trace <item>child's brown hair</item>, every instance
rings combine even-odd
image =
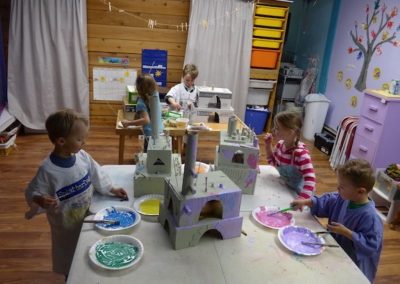
[[[188,73],[191,76],[192,80],[195,80],[197,77],[199,73],[199,72],[196,65],[192,64],[186,64],[183,69],[182,72],[182,77],[186,76]]]
[[[157,89],[157,84],[154,79],[149,73],[138,74],[136,81],[136,87],[138,94],[144,101],[146,105],[149,105],[149,98]]]
[[[369,192],[373,189],[375,182],[374,172],[368,161],[361,159],[354,159],[346,162],[345,164],[338,167],[337,172],[340,176],[349,180],[356,188],[363,187]]]
[[[303,125],[303,121],[302,118],[301,113],[292,111],[283,111],[274,116],[274,121],[275,127],[277,123],[286,129],[294,130],[296,133],[298,137],[295,142],[296,146],[298,142],[299,142],[301,129]]]
[[[46,119],[45,126],[48,133],[49,139],[54,143],[56,142],[57,138],[64,137],[64,138],[68,137],[75,122],[82,121],[88,127],[88,119],[82,114],[71,109],[64,109],[53,113]]]

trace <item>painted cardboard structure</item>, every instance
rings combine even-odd
[[[233,182],[239,186],[244,194],[254,194],[256,180],[257,178],[259,162],[259,145],[257,136],[249,128],[242,128],[241,132],[236,128],[237,122],[235,117],[230,117],[228,125],[228,131],[221,131],[220,136],[220,145],[216,146],[216,154],[214,164],[216,169],[225,173]]]
[[[151,98],[150,105],[152,116],[151,122],[152,124],[152,135],[149,139],[148,144],[147,153],[139,153],[134,176],[134,196],[139,197],[148,194],[164,194],[164,179],[168,178],[172,175],[181,175],[181,157],[177,154],[172,154],[172,139],[168,135],[162,136],[159,135],[159,128],[157,124],[158,118],[161,113],[160,103],[158,94],[154,94]]]
[[[217,171],[195,175],[195,166],[197,147],[197,133],[192,132],[188,134],[188,142],[186,150],[186,162],[183,176],[177,176],[166,179],[165,186],[164,200],[160,205],[160,210],[159,221],[166,230],[172,243],[173,249],[181,249],[197,245],[201,237],[208,231],[217,231],[223,239],[240,237],[243,219],[240,215],[241,191],[223,172]]]

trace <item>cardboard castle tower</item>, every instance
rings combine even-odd
[[[181,157],[177,154],[172,154],[172,138],[168,135],[160,136],[160,128],[158,124],[160,120],[161,112],[161,108],[158,93],[154,93],[150,100],[152,135],[149,139],[148,144],[147,153],[141,153],[138,155],[138,159],[134,176],[134,196],[137,197],[148,194],[164,194],[164,179],[172,176],[181,176]]]
[[[204,233],[215,230],[225,239],[240,237],[243,219],[240,217],[241,191],[222,171],[215,171],[196,175],[195,172],[198,133],[189,131],[186,152],[186,161],[183,176],[179,175],[171,175],[171,179],[165,179],[165,187],[164,200],[160,205],[160,210],[159,221],[168,233],[174,249],[182,249],[187,247],[196,246]]]
[[[216,147],[216,154],[214,164],[216,169],[225,173],[233,182],[239,186],[244,194],[254,194],[256,179],[257,179],[259,160],[259,146],[258,139],[254,132],[247,128],[242,128],[241,133],[237,127],[237,119],[233,116],[229,118],[228,127],[228,131],[221,131],[220,136],[220,145]]]

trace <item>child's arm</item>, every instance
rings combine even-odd
[[[367,215],[363,218],[363,222],[358,222],[357,227],[353,231],[343,225],[339,223],[332,222],[331,224],[328,224],[328,229],[333,232],[344,236],[352,241],[356,251],[367,256],[374,253],[378,252],[382,244],[383,230],[382,222],[376,217],[371,214]]]
[[[123,199],[128,199],[128,196],[126,192],[123,188],[112,188],[110,191],[110,193],[114,194],[114,195]]]
[[[303,209],[305,206],[312,207],[313,204],[312,199],[296,199],[291,202],[290,205],[292,207],[296,210],[304,211],[303,210]]]
[[[317,217],[328,218],[331,216],[331,213],[340,195],[336,192],[333,193],[329,193],[323,194],[324,195],[317,197],[318,196],[313,196],[309,199],[312,201],[312,206],[310,206],[311,212],[312,215],[316,215]]]
[[[274,156],[272,144],[272,135],[271,133],[267,133],[264,137],[265,143],[266,156],[267,160],[270,165],[274,166],[276,165],[276,161]]]
[[[309,198],[314,194],[316,182],[316,178],[315,173],[311,159],[311,158],[307,150],[304,150],[295,156],[295,163],[302,175],[304,180],[304,184],[302,189],[298,196],[301,198],[305,198],[305,199]]]
[[[148,113],[145,111],[140,111],[139,113],[140,117],[139,119],[133,120],[122,120],[121,122],[124,128],[125,127],[132,126],[132,125],[136,126],[140,126],[145,125],[149,123],[150,123],[150,119]]]
[[[180,104],[176,101],[176,99],[178,96],[178,88],[179,84],[170,89],[170,90],[167,94],[165,98],[165,101],[175,110],[180,110],[181,108]]]

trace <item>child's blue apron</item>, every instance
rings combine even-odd
[[[294,151],[292,154],[291,165],[282,165],[277,167],[277,169],[282,179],[289,188],[293,190],[298,194],[302,191],[304,184],[304,179],[302,174],[299,169],[295,166],[293,165],[294,157]]]

